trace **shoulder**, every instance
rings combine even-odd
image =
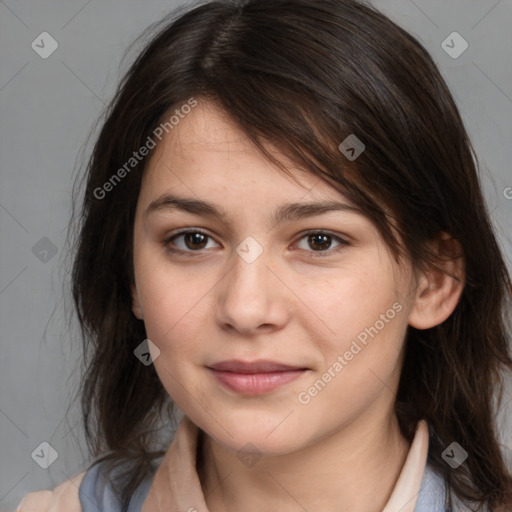
[[[47,512],[51,510],[53,512],[82,512],[79,496],[79,487],[86,473],[85,471],[59,484],[53,491],[47,490],[32,492],[25,495],[15,511],[17,512]]]
[[[137,471],[137,467],[132,464],[133,461],[119,461],[113,468],[104,460],[93,464],[86,473],[79,490],[79,499],[82,506],[82,512],[96,512],[99,510],[103,510],[111,512],[120,512],[122,509],[121,497],[115,490],[114,482],[121,483],[119,478],[122,474],[124,477]],[[146,475],[138,486],[131,495],[128,507],[128,512],[139,512],[151,486],[153,475],[155,470],[152,463],[151,474]]]
[[[415,511],[416,512],[445,511],[446,495],[447,490],[445,482],[443,477],[427,462],[423,476],[420,490]]]
[[[449,487],[445,479],[437,470],[432,467],[430,463],[427,463],[423,477],[420,491],[416,507],[414,512],[471,512],[471,509],[462,501],[456,495]]]
[[[116,473],[124,468],[119,465],[116,471],[109,472],[107,462],[99,460],[95,462],[85,471],[63,482],[52,491],[48,490],[33,492],[26,495],[17,507],[16,512],[96,512],[100,510],[107,510],[111,512],[118,512],[122,509],[120,499],[114,490],[112,483]],[[144,488],[139,488],[138,493],[144,492]]]

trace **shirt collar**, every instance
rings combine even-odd
[[[172,512],[193,510],[197,512],[208,512],[196,467],[196,459],[199,428],[193,424],[186,415],[181,421],[177,429],[174,439],[166,453],[156,473],[148,494],[144,502],[141,512],[147,512],[153,510],[165,510]],[[418,422],[415,434],[404,464],[391,495],[382,512],[414,512],[420,491],[428,454],[429,438],[428,424],[422,420]]]

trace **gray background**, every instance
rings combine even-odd
[[[64,284],[69,263],[65,258],[65,236],[70,214],[72,184],[82,153],[87,156],[91,143],[85,144],[90,131],[130,59],[120,67],[122,53],[142,30],[182,2],[157,0],[145,1],[98,0],[46,1],[0,0],[0,36],[1,45],[0,90],[1,134],[0,149],[1,177],[0,200],[0,347],[0,511],[12,511],[26,492],[51,488],[83,470],[88,462],[77,404],[69,403],[77,388],[81,351],[75,323],[68,321],[71,304]],[[510,267],[512,220],[512,112],[512,1],[506,0],[375,0],[374,4],[420,40],[432,54],[452,90],[481,162],[482,182],[490,211]],[[507,390],[500,418],[500,428],[508,455],[512,446],[512,393]],[[45,440],[58,452],[58,458],[47,470],[40,467],[30,455]],[[48,32],[59,44],[57,51],[43,60],[30,45],[43,32]],[[455,30],[470,44],[467,50],[455,60],[440,45]]]

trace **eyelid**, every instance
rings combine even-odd
[[[309,251],[305,250],[305,252],[310,253],[312,257],[326,257],[335,254],[339,250],[347,246],[352,245],[350,241],[328,229],[316,228],[303,231],[296,235],[296,240],[293,244],[295,245],[307,236],[317,234],[325,234],[338,241],[340,243],[337,247],[323,251]],[[216,243],[214,237],[202,228],[184,228],[170,234],[169,236],[165,237],[162,243],[166,250],[172,253],[195,256],[200,256],[206,251],[203,249],[195,251],[191,250],[175,249],[169,248],[169,245],[172,241],[180,236],[190,233],[199,233],[204,235]]]

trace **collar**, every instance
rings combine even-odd
[[[199,429],[186,415],[181,421],[177,429],[176,434],[155,474],[148,494],[141,508],[141,512],[153,512],[157,511],[176,512],[210,512],[207,508],[196,468],[196,459]],[[420,491],[428,454],[429,436],[428,426],[425,420],[420,420],[417,425],[416,432],[403,467],[390,497],[382,512],[414,512]]]

